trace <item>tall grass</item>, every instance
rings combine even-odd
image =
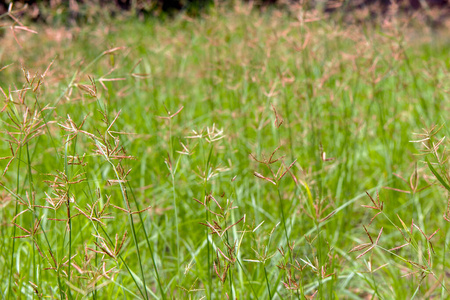
[[[450,39],[445,30],[434,31],[413,19],[393,14],[370,24],[341,23],[343,19],[296,7],[263,12],[242,4],[219,6],[196,20],[184,15],[165,21],[154,19],[68,29],[22,24],[6,15],[1,19],[16,29],[2,36],[0,49],[1,143],[0,246],[0,289],[2,298],[116,298],[237,299],[432,298],[449,298],[447,261],[450,181],[445,140],[450,67],[447,51]]]

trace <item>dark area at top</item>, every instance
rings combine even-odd
[[[54,19],[55,15],[58,15],[58,20],[68,23],[76,23],[86,21],[89,15],[96,15],[92,11],[96,10],[105,16],[115,17],[122,14],[134,14],[141,17],[152,16],[168,16],[173,15],[179,12],[186,12],[194,16],[199,14],[206,8],[220,1],[206,0],[89,0],[21,0],[14,1],[9,0],[0,0],[0,15],[6,13],[11,2],[13,2],[15,11],[22,9],[21,14],[26,16],[32,20],[47,23]],[[440,9],[440,18],[447,18],[450,14],[450,0],[336,0],[309,0],[302,3],[308,8],[317,8],[329,13],[336,12],[350,13],[360,9],[368,9],[374,14],[382,14],[388,11],[391,6],[396,5],[399,9],[407,12],[421,10],[436,9]],[[262,0],[258,1],[253,1],[254,4],[263,8],[274,6],[283,6],[301,2],[298,0]],[[249,2],[249,0],[241,0],[245,2]]]

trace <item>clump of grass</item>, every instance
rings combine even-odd
[[[54,297],[103,299],[106,295],[127,298],[287,299],[378,298],[447,297],[446,259],[449,211],[446,194],[450,187],[445,135],[447,128],[428,125],[445,119],[449,69],[445,60],[448,35],[436,31],[418,38],[414,21],[392,13],[380,26],[368,23],[360,26],[298,6],[262,12],[244,4],[226,5],[196,19],[183,15],[170,20],[127,21],[120,27],[113,23],[101,28],[87,27],[66,31],[56,40],[44,24],[28,28],[10,13],[1,19],[17,30],[5,32],[0,50],[1,144],[0,244],[1,296],[8,299]],[[427,129],[416,138],[410,136],[424,125]],[[417,156],[416,145],[421,145],[422,156]]]

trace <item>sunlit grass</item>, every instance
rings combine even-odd
[[[450,40],[447,34],[408,22],[406,18],[394,16],[376,24],[341,23],[339,18],[300,10],[259,12],[242,5],[212,11],[197,20],[183,15],[167,21],[154,20],[68,29],[29,25],[37,34],[27,31],[5,32],[0,48],[0,77],[2,106],[1,188],[0,288],[2,298],[34,297],[77,298],[115,298],[302,299],[314,295],[318,299],[375,297],[402,299],[413,298],[448,297],[447,271],[448,215],[446,191],[433,184],[449,185],[444,149],[450,85],[448,52]]]

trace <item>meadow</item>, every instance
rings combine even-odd
[[[432,28],[417,18],[399,15],[395,11],[369,22],[347,21],[337,15],[327,15],[293,6],[284,10],[268,9],[262,11],[247,5],[217,7],[196,18],[183,14],[171,18],[140,21],[131,19],[74,27],[27,24],[3,14],[0,21],[7,25],[0,40],[1,133],[0,156],[0,298],[5,299],[337,299],[449,299],[450,293],[448,251],[450,211],[450,178],[447,146],[450,80],[450,36],[445,28]]]

